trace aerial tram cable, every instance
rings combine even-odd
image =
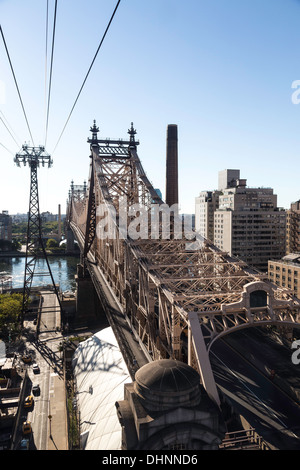
[[[52,153],[52,155],[55,151],[59,143],[67,125],[73,112],[78,100],[81,93],[84,87],[90,72],[92,68],[100,49],[103,43],[107,33],[109,29],[121,1],[122,0],[118,0],[118,1],[112,15],[104,33],[96,52],[90,66],[79,91],[68,117],[61,133]]]
[[[54,20],[53,27],[52,43],[51,62],[50,67],[49,88],[48,93],[47,114],[46,121],[45,142],[45,148],[46,146],[48,130],[49,113],[50,103],[51,88],[52,80],[53,58],[54,54],[55,30],[56,28],[57,5],[57,0],[55,0]],[[48,1],[47,3],[47,11],[48,9]]]
[[[13,155],[15,155],[12,151],[7,148],[4,144],[0,143],[1,146],[8,152]]]
[[[12,129],[10,125],[4,115],[2,111],[0,109],[0,113],[2,116],[2,117],[0,116],[0,119],[7,130],[18,147],[19,149],[20,147],[20,145],[16,138],[13,134],[15,134]]]
[[[32,135],[28,121],[24,106],[21,96],[20,92],[12,64],[7,46],[2,28],[1,24],[0,26],[0,30],[3,41],[7,55],[15,83],[20,101],[24,115],[29,132],[33,146],[34,144],[34,140],[32,136]]]
[[[46,118],[47,100],[47,69],[48,63],[47,65],[48,51],[48,21],[49,13],[48,15],[49,7],[49,0],[47,0],[46,9],[46,15],[45,34],[45,69],[44,73],[45,77],[44,84],[44,112],[45,121],[46,123]]]

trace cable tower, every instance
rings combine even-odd
[[[26,252],[23,293],[23,301],[21,317],[21,323],[23,326],[24,317],[28,308],[28,302],[31,290],[33,277],[35,274],[36,258],[44,258],[48,269],[48,273],[37,273],[44,275],[50,275],[53,287],[61,309],[61,303],[51,270],[42,238],[42,230],[39,206],[38,183],[38,179],[37,170],[40,165],[51,167],[53,163],[50,155],[46,152],[44,146],[35,147],[31,147],[25,144],[20,152],[16,154],[14,161],[20,167],[23,162],[25,167],[27,163],[30,168],[30,190],[29,207],[27,233]]]

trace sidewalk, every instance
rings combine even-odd
[[[53,372],[50,377],[50,401],[49,410],[51,418],[49,418],[49,427],[48,450],[68,450],[68,434],[67,421],[66,398],[65,380],[59,375]]]

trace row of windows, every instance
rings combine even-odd
[[[293,270],[289,268],[287,270],[288,274],[294,274],[295,278],[296,277],[298,276],[298,272],[297,270]],[[276,265],[275,270],[278,271],[276,272],[281,271],[285,273],[287,268],[283,267]],[[274,265],[272,264],[269,265],[270,269],[270,270],[274,270]]]
[[[275,274],[276,273],[270,272],[269,275],[273,278]],[[294,280],[294,284],[298,284],[298,280],[296,277]],[[286,280],[286,276],[284,275],[282,275],[282,280],[284,281]],[[280,276],[277,272],[276,275],[276,279],[280,279]],[[288,277],[288,282],[292,282],[292,278],[290,277]]]
[[[285,285],[287,284],[284,282],[281,283],[281,282],[277,280],[276,279],[275,284],[281,287],[287,287],[293,290],[295,295],[299,294],[298,293],[298,289],[296,285],[294,288],[290,285],[292,284]]]

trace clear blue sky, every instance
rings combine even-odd
[[[139,156],[152,184],[165,194],[166,129],[168,124],[177,124],[179,140],[179,188],[181,211],[194,213],[194,200],[201,190],[217,189],[219,171],[228,168],[239,169],[250,187],[273,187],[281,207],[289,208],[291,202],[299,199],[300,104],[292,103],[292,83],[300,78],[300,0],[121,0],[119,8],[62,138],[54,153],[52,153],[116,4],[116,0],[58,0],[56,29],[47,149],[55,161],[52,169],[39,169],[39,186],[41,210],[56,213],[59,203],[64,211],[71,180],[77,185],[88,179],[89,161],[89,129],[95,118],[103,137],[127,138],[127,131],[132,120],[140,141]],[[46,0],[0,0],[0,20],[36,146],[44,143],[45,115],[45,46]],[[15,166],[13,156],[24,142],[31,142],[3,44],[0,40],[0,110],[18,138],[18,147],[0,120],[0,210],[8,210],[11,214],[28,211],[29,187],[29,168]],[[54,0],[49,0],[48,72],[49,76]]]

